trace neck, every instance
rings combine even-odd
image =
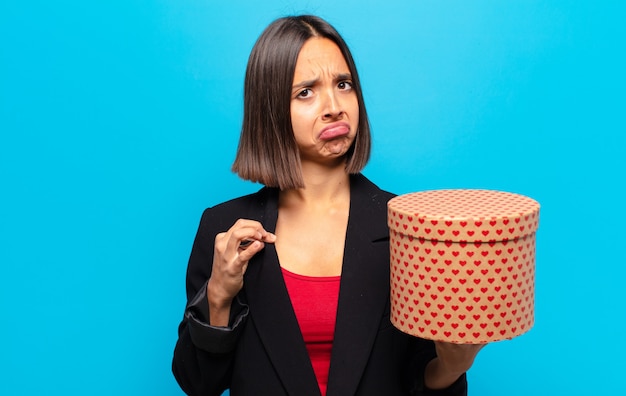
[[[329,167],[325,165],[302,163],[302,172],[305,188],[281,191],[281,199],[284,204],[292,203],[320,205],[331,204],[341,202],[345,199],[349,200],[349,175],[345,172],[345,167],[343,163],[338,166]]]

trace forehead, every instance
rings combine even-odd
[[[301,49],[297,59],[295,71],[296,77],[300,74],[307,75],[316,75],[322,72],[341,73],[350,73],[349,68],[338,46],[332,41],[325,38],[313,37],[305,42]]]

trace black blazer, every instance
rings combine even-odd
[[[262,188],[259,192],[227,202],[206,210],[202,217],[189,262],[187,274],[187,290],[188,306],[179,328],[179,338],[174,351],[173,372],[182,389],[190,395],[220,395],[224,389],[230,389],[231,395],[272,395],[319,396],[320,392],[285,285],[274,246],[269,244],[251,260],[244,278],[244,286],[233,305],[230,328],[216,328],[208,325],[208,305],[206,301],[206,283],[210,275],[215,235],[230,228],[238,218],[258,219],[269,232],[275,231],[278,213],[278,189]],[[393,195],[381,190],[361,175],[351,176],[351,199],[336,321],[327,392],[327,396],[366,395],[466,395],[465,375],[447,390],[434,392],[423,389],[423,374],[425,366],[435,355],[433,342],[409,336],[395,329],[389,320],[389,236],[386,217],[386,203]]]

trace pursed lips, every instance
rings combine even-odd
[[[350,125],[345,122],[338,122],[327,126],[322,130],[318,136],[319,140],[331,140],[335,138],[344,136],[349,134],[350,130]]]

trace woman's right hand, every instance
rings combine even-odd
[[[276,239],[275,235],[265,230],[259,221],[240,219],[227,231],[217,234],[215,238],[213,264],[211,276],[207,284],[207,295],[209,306],[210,324],[214,326],[228,326],[231,302],[243,286],[243,277],[245,273],[250,259],[257,253],[264,248],[265,243],[274,243]],[[248,240],[252,242],[245,245]]]

